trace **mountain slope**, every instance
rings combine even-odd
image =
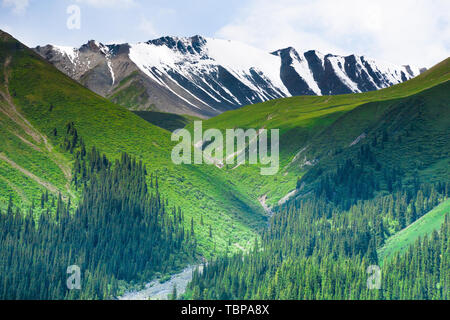
[[[444,222],[446,213],[447,215],[450,211],[450,200],[448,199],[435,208],[418,220],[393,236],[387,240],[385,245],[377,251],[381,261],[386,260],[391,257],[396,253],[400,253],[404,252],[420,238],[422,238],[426,235],[430,236],[433,231],[438,230]]]
[[[43,148],[46,139],[52,150],[64,153],[59,147],[62,133],[66,131],[67,124],[73,122],[80,136],[85,142],[88,148],[95,146],[113,160],[118,158],[123,151],[146,163],[149,173],[157,174],[161,192],[169,198],[171,204],[182,208],[190,227],[192,217],[202,254],[207,255],[225,250],[229,242],[233,244],[232,251],[245,246],[255,238],[254,230],[259,228],[265,221],[262,210],[255,201],[235,191],[229,183],[216,168],[196,166],[175,166],[171,161],[171,150],[175,144],[170,141],[170,133],[147,122],[126,109],[111,102],[88,90],[59,71],[43,59],[7,34],[2,32],[0,44],[1,62],[3,75],[8,74],[8,82],[3,81],[12,97],[12,104],[22,118],[29,122],[42,140],[37,146]],[[30,146],[24,155],[23,143],[19,138],[14,138],[14,144],[1,144],[1,152],[9,159],[17,162],[41,180],[48,181],[62,190],[69,180],[54,161],[57,157],[39,159],[40,154]],[[35,189],[42,190],[22,177],[20,181],[12,181],[12,163],[3,157],[0,162],[2,168],[0,181],[8,180],[12,184],[11,188],[0,189],[2,199],[6,200],[11,190],[15,191],[16,197],[21,198],[21,195],[39,197],[41,193],[35,194]],[[10,122],[11,129],[20,132],[19,124]],[[211,224],[214,236],[209,238],[209,228]],[[14,135],[8,134],[1,137],[7,139]],[[70,155],[63,154],[63,159],[70,159]],[[23,135],[30,143],[33,138]],[[65,160],[65,166],[70,165],[70,160]],[[28,167],[26,162],[32,162]]]
[[[450,186],[450,58],[423,75],[400,85],[372,93],[319,98],[303,97],[282,99],[229,112],[207,121],[208,126],[226,128],[233,124],[246,128],[280,128],[283,163],[289,162],[275,177],[260,177],[246,165],[227,171],[233,181],[240,181],[241,187],[254,196],[264,195],[261,200],[277,207],[260,244],[250,253],[210,261],[201,272],[195,273],[192,282],[188,287],[187,297],[198,299],[365,300],[448,299],[448,288],[450,252],[447,246],[450,234],[448,215]],[[367,280],[374,266],[380,266],[383,275],[377,285]],[[293,190],[280,206],[279,189]],[[420,242],[416,239],[432,234]]]
[[[345,57],[311,51],[299,54],[294,48],[288,48],[269,53],[238,42],[194,36],[189,38],[165,37],[136,44],[104,45],[95,41],[90,41],[78,49],[50,45],[34,48],[37,52],[63,72],[92,90],[128,108],[135,110],[158,110],[175,113],[210,117],[231,109],[278,98],[301,95],[320,95],[354,93],[376,90],[406,81],[420,74],[420,70],[407,66],[397,66],[383,63],[355,55]]]
[[[183,115],[179,115],[170,113],[166,113],[153,111],[134,111],[134,113],[139,116],[143,119],[159,127],[167,130],[172,132],[178,129],[184,128],[187,125],[197,120],[202,120],[196,117]]]
[[[330,151],[340,149],[343,155],[351,149],[358,151],[360,146],[356,139],[369,141],[367,129],[375,127],[383,122],[385,117],[392,117],[388,112],[384,113],[379,110],[388,110],[394,104],[399,104],[398,110],[405,111],[405,120],[414,117],[419,107],[409,110],[408,104],[402,104],[401,98],[407,99],[402,103],[408,103],[408,97],[441,84],[433,93],[425,94],[424,99],[433,106],[427,128],[433,133],[433,120],[443,124],[449,117],[436,118],[436,113],[449,114],[445,102],[448,98],[446,91],[450,77],[450,59],[447,59],[421,75],[404,83],[381,90],[359,94],[317,97],[305,96],[279,99],[230,111],[203,122],[204,131],[208,128],[218,128],[224,130],[228,128],[263,128],[280,130],[280,170],[276,176],[263,177],[259,175],[259,167],[245,165],[234,169],[223,167],[235,183],[256,198],[266,195],[267,204],[276,205],[281,200],[286,200],[285,196],[295,191],[297,179],[310,169],[315,167],[317,161],[323,158],[331,157]],[[448,134],[448,128],[441,126],[442,133]],[[425,136],[423,140],[432,142],[432,137]],[[415,130],[420,135],[426,133]]]
[[[0,204],[0,209],[7,201],[11,194],[12,200],[23,205],[31,205],[34,198],[39,197],[41,192],[62,193],[64,197],[71,196],[77,198],[70,187],[71,173],[71,166],[67,157],[54,148],[47,136],[38,130],[23,116],[14,103],[9,90],[10,66],[12,59],[5,50],[0,50],[0,57],[0,134],[2,138],[0,149]],[[1,34],[0,42],[7,41],[7,35]]]

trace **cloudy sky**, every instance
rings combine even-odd
[[[450,56],[450,0],[302,0],[232,0],[222,1],[200,0],[9,0],[0,0],[0,27],[28,45],[33,46],[50,43],[60,45],[79,46],[91,38],[105,43],[144,41],[165,35],[188,36],[199,34],[204,36],[242,41],[268,51],[290,46],[303,50],[316,49],[325,53],[348,54],[354,53],[398,64],[410,64],[429,67]],[[75,11],[73,6],[80,9],[80,29],[68,29],[67,23]]]

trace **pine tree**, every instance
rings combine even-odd
[[[175,283],[173,286],[171,297],[171,300],[177,300],[178,295],[177,294],[177,287]]]

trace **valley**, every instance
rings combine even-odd
[[[404,66],[385,65],[359,56],[323,55],[313,50],[302,54],[291,48],[268,53],[240,44],[197,36],[189,38],[165,37],[138,44],[106,45],[92,41],[78,49],[49,46],[30,49],[6,33],[0,30],[0,223],[5,250],[0,253],[6,264],[0,266],[0,282],[16,288],[28,285],[30,290],[0,291],[9,298],[110,299],[120,295],[122,299],[166,299],[176,285],[179,299],[447,299],[448,293],[430,284],[448,282],[450,167],[450,57],[426,71]],[[177,143],[171,140],[172,132],[183,127],[194,135],[194,121],[202,120],[203,130],[254,129],[258,134],[264,130],[279,129],[279,171],[273,175],[261,175],[261,165],[241,164],[236,165],[174,164],[170,154]],[[44,272],[54,264],[62,270],[74,260],[86,269],[86,290],[79,293],[66,292],[62,286],[44,286],[55,278]],[[371,291],[364,287],[367,267],[378,264],[387,275],[383,290]],[[253,142],[248,140],[242,150],[226,152],[225,158],[237,159]],[[10,267],[27,279],[5,277]],[[414,286],[414,278],[428,270],[424,281]],[[392,284],[400,281],[413,290],[400,290]],[[236,58],[242,50],[252,54],[236,62]],[[209,262],[201,272],[196,268],[204,259]],[[204,141],[193,141],[192,147],[205,146]],[[144,289],[129,291],[130,284]],[[11,251],[19,258],[8,260]]]
[[[141,290],[127,292],[123,295],[119,297],[119,300],[167,300],[171,294],[172,294],[175,286],[178,295],[183,295],[189,282],[191,281],[194,270],[200,266],[190,266],[186,268],[182,272],[172,275],[169,280],[164,281],[157,279],[145,284],[145,288]]]
[[[119,157],[121,152],[128,152],[150,166],[152,173],[159,175],[160,189],[171,199],[173,206],[182,206],[189,220],[193,218],[198,229],[199,244],[204,254],[209,256],[215,249],[219,252],[225,251],[228,243],[237,243],[245,248],[256,235],[255,230],[264,225],[265,215],[257,201],[241,195],[229,186],[227,179],[218,172],[208,167],[194,166],[174,166],[170,160],[170,153],[174,143],[170,141],[170,133],[145,121],[122,107],[116,105],[86,89],[61,73],[30,50],[3,33],[0,53],[3,60],[11,56],[10,69],[2,69],[10,73],[9,84],[9,92],[13,92],[14,104],[19,108],[21,114],[43,135],[48,136],[48,143],[51,147],[50,159],[46,160],[47,155],[41,153],[26,144],[3,126],[0,130],[6,130],[5,135],[12,138],[0,149],[10,159],[36,176],[58,187],[58,191],[67,195],[66,185],[71,182],[56,163],[65,163],[65,167],[70,167],[74,164],[59,146],[62,138],[52,134],[55,130],[63,136],[68,122],[74,122],[78,133],[82,137],[88,148],[94,146],[113,159]],[[33,198],[37,201],[42,191],[39,183],[22,182],[30,179],[19,172],[15,187],[23,190],[30,202]],[[2,181],[6,187],[1,194],[4,208],[11,193],[16,203],[21,203],[19,195]],[[10,165],[2,161],[1,168],[5,168],[2,175],[11,181]],[[220,228],[214,229],[215,241],[209,237],[209,225],[216,225],[220,218]],[[13,130],[17,130],[18,126],[15,122],[10,124]],[[239,250],[233,244],[229,250]],[[199,223],[203,216],[204,227]],[[41,82],[45,78],[45,83]]]

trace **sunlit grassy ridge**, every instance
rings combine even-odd
[[[201,120],[201,119],[193,116],[185,115],[181,115],[162,112],[152,111],[132,111],[134,113],[150,123],[167,130],[172,132],[178,129],[184,128],[187,125],[197,120]]]
[[[341,157],[347,153],[356,152],[359,146],[348,146],[368,128],[378,129],[391,111],[397,116],[411,105],[419,113],[421,104],[414,96],[422,92],[420,98],[432,106],[426,122],[439,124],[432,133],[435,140],[430,143],[426,136],[414,136],[410,143],[396,149],[395,141],[390,142],[389,149],[382,157],[389,161],[389,157],[406,152],[411,160],[417,155],[417,162],[411,162],[411,166],[421,165],[424,172],[442,177],[448,174],[449,160],[445,156],[446,117],[438,117],[446,105],[450,64],[448,59],[415,79],[383,90],[361,94],[317,97],[309,96],[274,100],[225,113],[203,123],[204,129],[212,128],[227,129],[231,128],[280,129],[280,170],[275,176],[261,176],[259,166],[244,165],[236,168],[229,166],[219,169],[213,166],[201,165],[174,166],[170,158],[174,143],[170,141],[170,132],[153,125],[121,107],[93,93],[67,77],[29,50],[5,34],[1,34],[0,55],[0,83],[10,94],[14,104],[41,136],[48,138],[48,147],[44,141],[36,141],[4,113],[0,113],[2,143],[0,151],[10,162],[0,159],[0,201],[4,203],[11,192],[17,200],[28,201],[47,188],[33,178],[11,165],[11,161],[48,183],[67,196],[74,192],[67,185],[71,177],[62,169],[71,166],[71,156],[58,148],[61,135],[53,136],[54,129],[62,134],[68,122],[74,122],[79,134],[89,146],[96,146],[111,159],[118,158],[123,150],[148,165],[148,173],[157,173],[161,190],[170,200],[172,205],[180,206],[185,211],[187,223],[193,217],[203,253],[207,255],[215,250],[223,252],[230,241],[234,249],[251,245],[255,232],[266,222],[257,199],[266,194],[268,204],[273,205],[296,188],[297,179],[311,170],[311,163],[318,159],[326,167],[332,168],[337,160],[326,158],[330,150],[341,148]],[[420,158],[425,152],[416,149],[421,143],[427,152],[438,150],[436,159]],[[8,102],[0,97],[0,105],[6,106]],[[213,228],[213,237],[209,238],[209,226]],[[8,73],[9,84],[5,83],[5,73]],[[199,224],[203,215],[204,225]]]
[[[271,205],[275,205],[289,192],[295,189],[297,178],[302,176],[308,170],[304,164],[313,161],[319,152],[326,153],[331,148],[347,147],[361,134],[364,127],[358,122],[364,117],[366,121],[363,125],[370,125],[379,119],[372,113],[378,109],[383,117],[382,111],[387,109],[389,105],[450,80],[450,57],[418,77],[404,83],[381,90],[358,94],[331,96],[302,96],[273,100],[259,104],[247,106],[237,110],[230,111],[208,120],[203,123],[204,129],[217,128],[224,130],[228,128],[280,129],[280,170],[277,175],[265,177],[259,175],[259,168],[247,165],[234,169],[226,168],[230,178],[242,192],[247,193],[254,197],[259,197],[268,193],[268,201]],[[335,132],[335,123],[341,123],[341,132]],[[320,148],[315,147],[314,143],[321,143]],[[363,111],[350,112],[357,108]],[[349,120],[343,119],[347,115]]]
[[[396,253],[401,253],[405,251],[420,238],[422,238],[426,235],[430,236],[433,231],[439,231],[439,230],[445,219],[445,215],[450,213],[450,199],[448,199],[418,220],[403,230],[399,232],[387,240],[385,245],[377,251],[381,261],[385,260],[391,257]]]

